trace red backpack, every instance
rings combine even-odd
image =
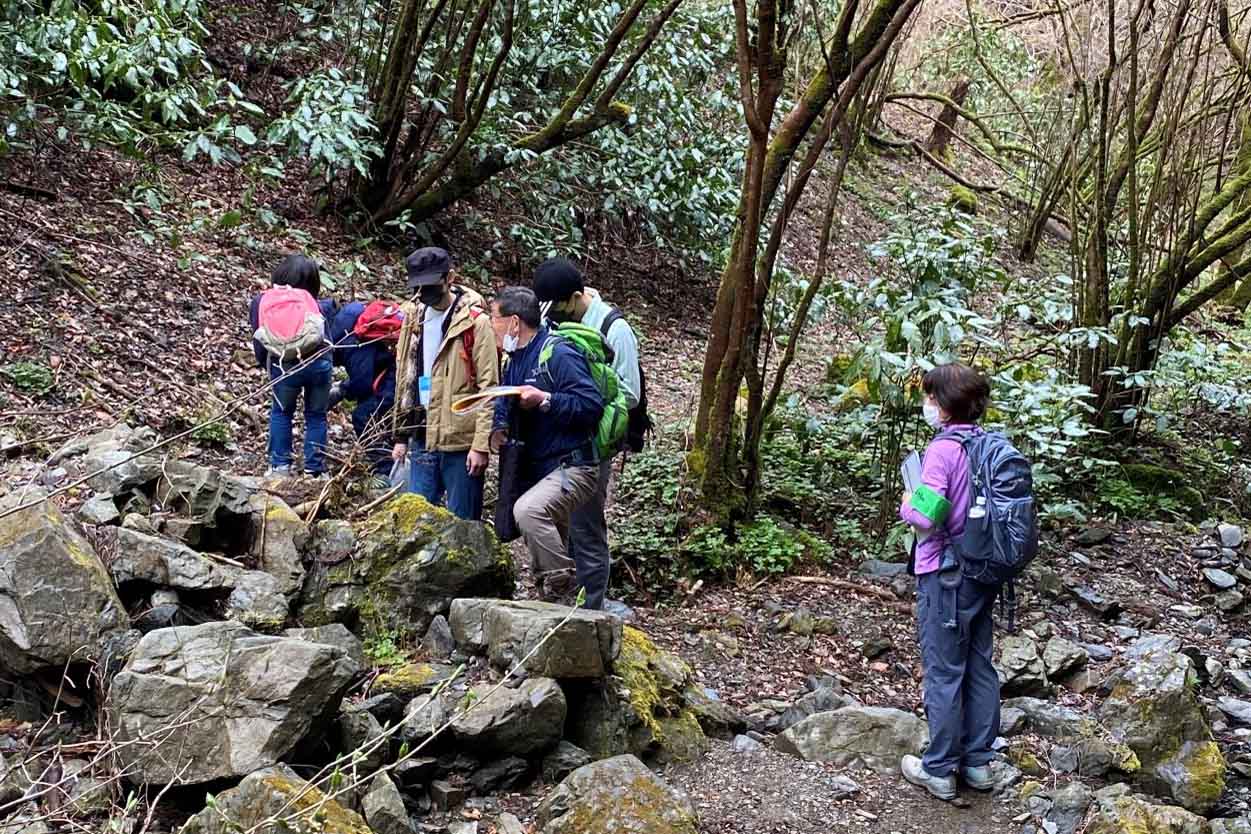
[[[359,315],[353,328],[353,332],[360,342],[384,341],[393,345],[398,339],[404,320],[404,316],[399,303],[392,301],[377,300],[369,303]]]
[[[316,353],[325,342],[325,322],[316,300],[305,290],[279,284],[262,293],[258,307],[258,327],[253,336],[274,357],[281,361],[301,360]]]

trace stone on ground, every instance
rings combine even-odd
[[[343,624],[335,623],[330,625],[308,628],[290,628],[283,631],[284,636],[330,645],[340,649],[363,669],[368,665],[362,642],[348,629]]]
[[[98,525],[108,525],[118,523],[121,519],[113,495],[106,493],[96,493],[78,509],[77,514],[80,520],[87,524]]]
[[[288,617],[288,603],[279,581],[270,574],[258,571],[247,571],[240,574],[236,586],[227,598],[226,617],[260,632],[273,633],[282,628]]]
[[[1095,793],[1096,807],[1095,815],[1085,830],[1085,834],[1209,834],[1211,827],[1206,819],[1177,806],[1152,803],[1144,797],[1130,794],[1128,787],[1118,783]]]
[[[199,626],[159,629],[144,636],[108,692],[107,707],[119,744],[119,756],[134,782],[192,784],[245,775],[277,762],[290,753],[314,728],[332,718],[356,669],[339,648],[292,638],[262,636],[235,622],[215,622]],[[154,748],[142,743],[140,739],[160,741]]]
[[[1062,678],[1084,667],[1089,660],[1089,656],[1085,649],[1078,645],[1061,637],[1052,637],[1045,645],[1042,657],[1046,675],[1049,680],[1054,680]]]
[[[370,829],[376,834],[409,834],[413,831],[410,820],[401,795],[393,781],[384,773],[378,773],[372,778],[368,792],[364,795],[361,804],[365,819]]]
[[[574,610],[564,606],[540,602],[493,600],[482,606],[469,601],[458,600],[452,611],[452,617],[458,619],[481,615],[481,642],[485,644],[491,665],[503,670],[511,669],[533,651],[524,668],[532,675],[566,679],[597,679],[610,675],[621,645],[622,624],[616,617],[596,611]],[[475,623],[459,622],[452,633],[476,634],[478,630]]]
[[[1050,738],[1064,738],[1081,735],[1089,735],[1097,729],[1097,722],[1087,717],[1075,709],[1037,698],[1029,697],[1019,697],[1005,700],[1003,704],[1003,711],[1019,711],[1023,717],[1021,721],[1022,728]]]
[[[87,483],[94,492],[120,496],[130,490],[146,486],[156,481],[162,474],[162,461],[151,455],[135,456],[137,452],[154,444],[158,439],[156,432],[146,427],[134,429],[127,425],[120,424],[85,438],[76,439],[67,444],[52,456],[49,463],[56,465],[65,462],[74,474],[80,477],[91,475]]]
[[[192,591],[213,591],[234,589],[244,571],[237,567],[216,561],[178,542],[123,527],[116,531],[116,550],[109,563],[109,570],[115,582],[121,585],[136,581],[167,588]]]
[[[1228,697],[1221,697],[1216,703],[1221,712],[1240,724],[1251,725],[1251,702]]]
[[[456,650],[456,643],[448,620],[441,614],[434,617],[426,631],[422,641],[422,647],[434,657],[447,658]]]
[[[130,625],[107,570],[85,538],[77,532],[51,501],[43,502],[0,518],[0,668],[22,675],[50,667],[60,670],[68,663],[89,663],[98,660],[107,636]],[[24,503],[19,492],[0,502],[0,509]],[[39,494],[29,494],[27,500],[37,499]]]
[[[1094,797],[1090,789],[1080,782],[1074,781],[1049,791],[1041,791],[1030,796],[1027,801],[1030,811],[1054,827],[1054,834],[1076,834]],[[1051,826],[1044,829],[1050,831]]]
[[[213,807],[206,808],[191,818],[180,830],[180,834],[234,834],[260,827],[263,822],[276,815],[283,823],[269,826],[262,830],[295,834],[374,834],[361,816],[300,778],[285,765],[256,771],[248,775],[235,787],[216,795]]]
[[[1237,548],[1242,545],[1243,537],[1243,531],[1238,525],[1223,523],[1218,525],[1217,530],[1218,536],[1222,546],[1230,548]]]
[[[1110,683],[1110,693],[1099,710],[1100,722],[1135,753],[1141,762],[1143,783],[1152,792],[1173,800],[1192,812],[1205,813],[1214,806],[1224,789],[1226,764],[1208,725],[1204,709],[1196,697],[1197,677],[1191,660],[1182,654],[1156,649],[1133,659]]]
[[[343,770],[353,771],[360,775],[372,774],[384,765],[389,750],[388,742],[375,743],[383,734],[382,724],[368,711],[359,707],[350,707],[342,710],[338,717],[339,748],[345,754],[354,753],[353,763]]]
[[[1027,637],[1020,635],[1008,635],[1000,641],[1001,652],[999,662],[997,666],[1001,684],[1001,691],[1004,696],[1035,696],[1046,695],[1050,690],[1046,669],[1036,643]]]
[[[890,708],[879,707],[849,706],[830,712],[816,714],[795,725],[776,738],[775,748],[809,761],[826,761],[842,767],[866,766],[880,773],[892,773],[897,771],[900,759],[906,754],[920,754],[928,742],[928,730],[924,721],[913,714]]]
[[[694,806],[686,795],[666,784],[633,755],[622,755],[584,766],[570,774],[539,806],[537,820],[541,834],[624,834],[631,831],[640,834],[697,834],[698,824]]]
[[[309,541],[309,529],[300,518],[282,499],[260,492],[250,498],[249,505],[252,518],[252,543],[251,554],[257,561],[258,568],[274,577],[278,582],[281,592],[289,598],[297,597],[302,587],[305,576],[302,553]]]
[[[567,710],[565,695],[555,680],[543,678],[525,680],[517,689],[499,688],[470,704],[458,705],[461,713],[452,721],[451,730],[457,741],[465,748],[476,753],[527,756],[540,753],[555,746],[562,736]]]
[[[337,564],[313,563],[301,599],[300,618],[305,625],[361,621],[370,629],[392,630],[421,636],[435,615],[447,614],[451,601],[462,597],[509,598],[515,586],[511,556],[498,542],[490,525],[459,519],[412,493],[390,500],[356,528],[357,542],[353,557]]]
[[[393,693],[402,699],[411,699],[420,693],[430,691],[454,677],[459,667],[441,663],[411,662],[391,667],[377,676],[370,689],[377,694]]]
[[[591,762],[591,757],[585,750],[567,741],[558,742],[558,746],[543,758],[541,766],[541,773],[544,783],[555,784],[573,771]]]

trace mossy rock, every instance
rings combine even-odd
[[[958,211],[972,215],[977,214],[979,201],[976,193],[969,188],[957,184],[952,186],[947,202],[948,206]]]
[[[620,834],[624,832],[645,832],[649,834],[696,834],[698,827],[697,813],[689,798],[665,783],[634,756],[623,755],[586,765],[572,772],[540,805],[536,814],[541,834]]]
[[[409,700],[423,692],[430,691],[455,675],[456,667],[443,664],[418,662],[404,664],[390,668],[378,675],[371,687],[371,691],[375,694],[393,693],[402,699]]]
[[[514,569],[507,550],[498,541],[490,525],[463,520],[411,493],[394,498],[357,526],[354,557],[334,565],[315,565],[310,571],[302,596],[299,616],[306,627],[342,621],[368,637],[385,631],[420,636],[436,614],[447,614],[452,600],[463,597],[510,598],[515,585]]]
[[[1204,709],[1196,695],[1198,680],[1190,659],[1184,655],[1158,649],[1135,659],[1110,682],[1110,694],[1101,707],[1099,718],[1116,739],[1121,739],[1133,751],[1142,766],[1137,779],[1146,790],[1172,800],[1195,813],[1208,813],[1224,790],[1226,763],[1213,738]]]
[[[212,805],[189,819],[179,834],[229,834],[251,830],[276,814],[279,821],[258,829],[270,834],[374,834],[362,817],[303,780],[287,767],[281,765],[250,774],[235,788],[225,791],[212,800]]]
[[[707,749],[707,740],[695,710],[687,703],[684,693],[690,688],[691,670],[680,657],[658,649],[642,631],[628,626],[623,629],[621,649],[614,667],[614,677],[586,687],[580,694],[578,707],[570,709],[569,739],[598,759],[628,753],[657,762],[692,761]]]
[[[1177,501],[1185,511],[1188,517],[1195,521],[1202,520],[1206,515],[1206,503],[1202,492],[1193,485],[1194,478],[1184,472],[1159,465],[1144,463],[1126,463],[1121,466],[1124,479],[1136,489],[1144,494],[1169,497]]]

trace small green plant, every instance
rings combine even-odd
[[[400,644],[400,638],[397,632],[390,630],[379,632],[367,640],[364,646],[365,654],[375,666],[387,667],[401,665],[407,662],[409,658],[408,653]]]
[[[232,432],[228,423],[224,420],[214,420],[210,422],[205,422],[211,416],[206,414],[196,419],[199,424],[191,433],[191,438],[198,443],[210,446],[224,446],[232,440]]]
[[[1096,492],[1097,499],[1100,504],[1124,518],[1137,519],[1146,519],[1157,518],[1162,515],[1174,518],[1184,518],[1186,514],[1185,509],[1177,499],[1167,495],[1158,495],[1142,491],[1130,482],[1120,478],[1104,478],[1099,481]]]
[[[0,367],[0,373],[21,391],[38,396],[42,396],[52,390],[55,380],[51,369],[40,363],[28,361],[21,361]]]
[[[805,545],[800,535],[795,531],[782,526],[770,517],[764,517],[743,528],[737,544],[741,562],[750,566],[756,574],[783,574],[790,570],[804,555]]]

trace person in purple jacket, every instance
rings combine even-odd
[[[922,463],[921,486],[903,497],[899,515],[915,529],[918,542],[911,567],[917,578],[917,616],[923,671],[924,702],[931,740],[923,757],[904,756],[900,766],[905,779],[946,801],[956,797],[957,775],[970,788],[989,791],[995,785],[989,766],[1000,719],[999,679],[993,663],[992,607],[998,588],[963,579],[950,541],[963,532],[971,507],[970,473],[966,454],[956,434],[981,433],[978,423],[988,406],[990,389],[986,378],[965,364],[953,363],[932,368],[923,378],[925,420],[939,433],[926,449]]]

